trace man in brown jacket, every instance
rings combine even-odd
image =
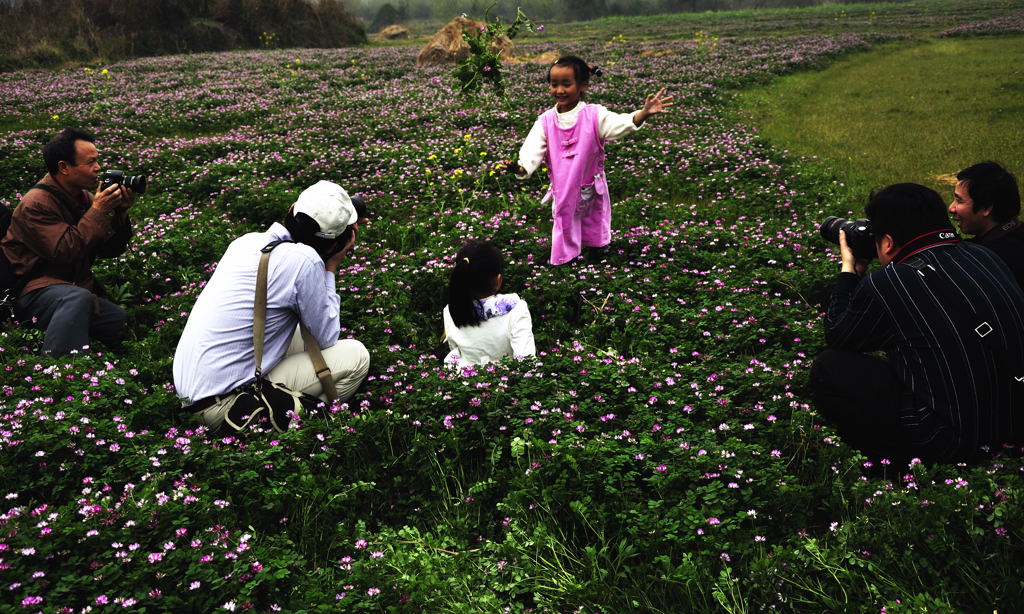
[[[45,145],[43,155],[48,174],[26,193],[14,211],[9,230],[0,244],[14,271],[26,283],[14,305],[17,318],[45,330],[42,353],[57,356],[88,346],[90,337],[98,339],[111,349],[118,349],[124,337],[126,313],[122,308],[96,294],[99,285],[90,268],[97,257],[115,257],[126,250],[132,232],[128,211],[133,201],[131,190],[115,184],[103,190],[98,187],[101,167],[93,136],[86,132],[69,127]]]

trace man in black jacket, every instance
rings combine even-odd
[[[1012,414],[1024,401],[1024,294],[1005,264],[990,250],[958,239],[951,226],[941,197],[934,191],[916,184],[895,184],[874,195],[866,208],[881,269],[861,278],[868,262],[856,259],[841,232],[842,272],[837,276],[825,319],[826,350],[815,362],[810,378],[817,410],[832,421],[845,441],[872,456],[904,461],[914,457],[936,461],[971,460],[984,447],[992,448],[1015,440],[1022,416]],[[862,353],[883,350],[887,361]]]
[[[953,201],[949,206],[948,212],[958,224],[963,233],[974,235],[970,240],[985,246],[996,252],[1013,272],[1018,283],[1024,288],[1024,225],[1018,218],[1021,206],[1021,201],[1016,177],[996,162],[981,162],[958,172]]]

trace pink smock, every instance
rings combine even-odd
[[[604,247],[611,241],[611,208],[604,168],[605,156],[604,143],[599,134],[597,105],[584,105],[573,127],[566,129],[558,127],[557,110],[550,109],[540,116],[547,140],[547,158],[551,187],[543,202],[552,199],[553,231],[550,262],[554,265],[565,264],[580,255],[582,246]]]

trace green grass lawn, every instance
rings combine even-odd
[[[761,131],[775,145],[803,155],[817,155],[853,181],[870,188],[902,181],[919,182],[948,193],[950,174],[985,158],[1001,161],[1019,176],[1024,169],[1024,36],[962,39],[933,39],[911,45],[893,45],[845,58],[821,72],[801,73],[779,79],[767,87],[746,91],[741,102]]]

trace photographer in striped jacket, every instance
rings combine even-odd
[[[810,378],[817,410],[834,423],[843,439],[869,456],[905,461],[915,457],[928,461],[969,461],[987,449],[1019,441],[1024,408],[1024,295],[1004,262],[991,250],[976,244],[959,240],[950,223],[941,196],[927,187],[907,183],[889,186],[873,196],[865,209],[881,269],[864,276],[868,262],[855,256],[841,232],[842,270],[835,280],[825,319],[826,351],[815,361]],[[884,351],[884,360],[866,353]]]

